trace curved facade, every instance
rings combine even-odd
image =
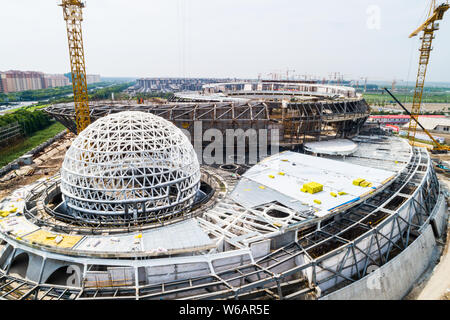
[[[279,137],[276,142],[283,146],[289,146],[306,142],[333,139],[337,137],[353,137],[359,132],[369,115],[370,109],[364,99],[356,98],[355,99],[337,100],[318,99],[310,101],[296,102],[268,101],[229,102],[177,103],[160,104],[133,104],[114,102],[107,102],[91,103],[90,107],[92,120],[94,121],[109,114],[132,110],[154,114],[172,122],[178,127],[189,132],[192,144],[198,143],[202,145],[203,141],[195,141],[195,137],[202,136],[209,128],[217,129],[224,133],[228,129],[258,130],[267,129],[270,137],[272,132]],[[59,104],[48,107],[43,110],[76,134],[74,103],[68,104]],[[195,132],[196,128],[200,128],[200,132]]]

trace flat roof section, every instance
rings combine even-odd
[[[267,199],[269,203],[277,198],[283,199],[287,197],[293,202],[298,201],[303,205],[313,208],[316,216],[322,217],[341,207],[366,197],[396,176],[395,171],[372,168],[344,162],[287,151],[265,159],[247,171],[232,194],[233,199],[243,205],[248,204],[247,198]],[[323,185],[323,191],[312,194],[301,191],[303,185],[312,182],[316,182]],[[242,182],[248,186],[247,179],[258,184],[258,188],[236,194],[238,190],[244,190],[239,186]],[[356,186],[353,182],[357,179],[364,179],[372,184],[370,187]]]
[[[153,254],[174,252],[203,250],[214,246],[213,242],[199,225],[195,219],[190,219],[184,221],[157,228],[144,231],[141,233],[126,233],[117,235],[99,236],[87,236],[73,248],[77,250],[95,252],[113,252],[117,253],[146,252]]]
[[[358,142],[358,149],[352,154],[344,158],[340,157],[332,158],[338,161],[369,167],[399,172],[405,168],[411,157],[411,148],[406,139],[401,139],[394,137],[376,136],[372,137],[364,136],[359,136],[353,140]]]

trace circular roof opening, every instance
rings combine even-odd
[[[267,211],[266,214],[274,218],[280,219],[287,218],[291,215],[290,214],[284,211],[279,210],[275,209],[271,209]]]
[[[238,169],[239,167],[237,165],[233,164],[224,164],[219,167],[222,169],[228,171],[234,171]]]

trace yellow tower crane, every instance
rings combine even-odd
[[[414,145],[417,126],[417,122],[420,111],[426,74],[430,56],[430,53],[432,49],[432,42],[434,38],[434,32],[439,29],[438,21],[443,19],[444,14],[450,7],[448,3],[444,3],[438,6],[436,4],[436,0],[432,0],[429,10],[427,20],[409,36],[411,38],[423,31],[421,48],[419,49],[420,53],[419,65],[411,113],[411,120],[409,124],[408,135],[410,142]],[[437,145],[437,149],[447,149],[440,146],[433,138],[433,140]]]
[[[60,5],[63,9],[64,20],[66,21],[67,33],[71,68],[71,72],[75,107],[77,134],[85,129],[90,123],[90,116],[88,100],[88,95],[86,75],[81,23],[83,19],[82,16],[82,9],[86,5],[81,0],[63,0]]]

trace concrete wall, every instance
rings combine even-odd
[[[437,210],[435,214],[433,215],[431,219],[431,223],[435,229],[436,235],[439,238],[443,236],[447,230],[448,222],[448,210]],[[442,197],[437,201],[440,201],[444,202],[447,200],[443,197]],[[446,203],[437,203],[439,204],[446,207]]]
[[[342,289],[321,298],[322,299],[354,299],[400,299],[404,297],[419,277],[428,267],[433,250],[436,245],[434,238],[436,235],[440,236],[436,229],[442,230],[446,229],[447,223],[447,205],[444,195],[441,193],[431,215],[431,224],[427,224],[420,229],[422,235],[417,239],[405,250],[391,261],[367,276],[356,282]],[[331,287],[334,283],[322,283],[319,288],[323,291]],[[405,202],[399,214],[404,218],[407,217],[401,212],[407,212]],[[329,269],[336,269],[336,266],[330,262]],[[318,273],[316,277],[324,279],[324,275]],[[385,289],[375,290],[370,287],[378,288],[380,286]],[[423,199],[417,198],[418,202],[421,203]],[[429,239],[423,240],[424,237],[432,237]],[[347,271],[348,276],[353,273]],[[419,198],[422,193],[418,193]],[[426,231],[431,233],[426,235]],[[426,242],[421,244],[421,240]],[[381,277],[378,282],[378,276]],[[371,283],[376,280],[377,283]],[[345,273],[346,269],[341,272]],[[394,284],[398,281],[398,285]]]
[[[428,224],[422,231],[421,235],[406,249],[392,260],[363,278],[339,290],[320,298],[320,300],[385,300],[402,299],[411,289],[419,277],[425,272],[429,265],[436,242],[432,224]],[[448,212],[445,197],[441,194],[438,200],[431,219],[441,231],[447,227]]]
[[[403,298],[410,290],[416,281],[427,268],[434,248],[436,244],[433,232],[431,225],[428,225],[420,236],[405,250],[391,261],[360,280],[347,286],[342,289],[320,298],[320,300],[398,300]]]

